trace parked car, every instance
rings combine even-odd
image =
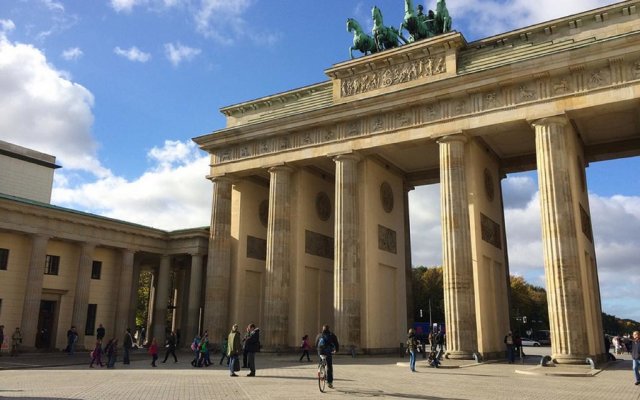
[[[521,340],[522,346],[530,346],[539,347],[541,346],[540,342],[534,340],[522,338],[524,339]]]

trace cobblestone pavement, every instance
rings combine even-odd
[[[177,364],[170,360],[154,369],[150,365],[150,359],[144,352],[134,355],[130,366],[117,362],[115,369],[98,368],[88,369],[88,353],[80,353],[72,357],[61,354],[27,355],[12,358],[2,355],[0,361],[0,399],[19,398],[42,399],[244,399],[317,399],[386,398],[442,400],[475,399],[515,399],[519,400],[534,399],[556,400],[597,399],[615,400],[640,399],[640,386],[634,385],[629,356],[608,365],[600,372],[592,376],[585,375],[577,377],[518,374],[517,370],[535,369],[539,356],[528,356],[525,364],[489,363],[480,365],[460,364],[445,360],[441,369],[428,368],[423,359],[418,357],[418,373],[410,373],[406,359],[395,357],[359,357],[335,356],[335,389],[328,389],[324,395],[318,391],[315,362],[299,362],[296,355],[257,354],[256,360],[258,368],[256,377],[246,377],[248,370],[242,370],[239,377],[230,377],[227,368],[216,363],[208,368],[191,368],[189,353],[181,353]]]

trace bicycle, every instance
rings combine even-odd
[[[325,391],[326,382],[327,378],[327,366],[326,355],[320,355],[320,361],[318,365],[318,383],[320,392],[324,393]]]

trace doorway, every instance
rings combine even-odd
[[[35,342],[36,348],[44,350],[50,350],[52,347],[52,338],[54,331],[55,314],[57,302],[48,300],[41,300],[38,321],[38,326],[36,340]]]

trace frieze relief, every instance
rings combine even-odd
[[[397,254],[396,232],[393,230],[378,224],[378,248],[381,250],[386,251],[393,254]]]
[[[292,149],[304,147],[362,136],[383,133],[399,129],[422,125],[453,118],[457,118],[472,114],[486,112],[527,103],[531,103],[591,90],[595,90],[618,84],[640,79],[640,58],[617,62],[605,67],[600,65],[589,68],[583,65],[573,66],[564,74],[550,74],[542,71],[530,80],[514,83],[506,87],[494,87],[422,105],[356,119],[336,125],[322,126],[304,131],[299,131],[282,136],[259,140],[251,143],[243,143],[234,147],[217,150],[214,159],[214,164],[220,164],[240,159]],[[404,68],[413,63],[421,63],[424,70],[426,58],[402,64],[392,68]],[[432,59],[430,73],[440,73],[446,71],[435,68]],[[612,73],[612,65],[626,72],[621,74]],[[418,69],[418,77],[427,72]],[[399,75],[405,77],[412,76],[403,73]]]
[[[368,72],[357,75],[353,77],[344,78],[341,83],[341,97],[347,97],[395,85],[412,81],[423,78],[440,74],[446,72],[446,64],[445,55],[428,57],[407,62],[377,71]]]

